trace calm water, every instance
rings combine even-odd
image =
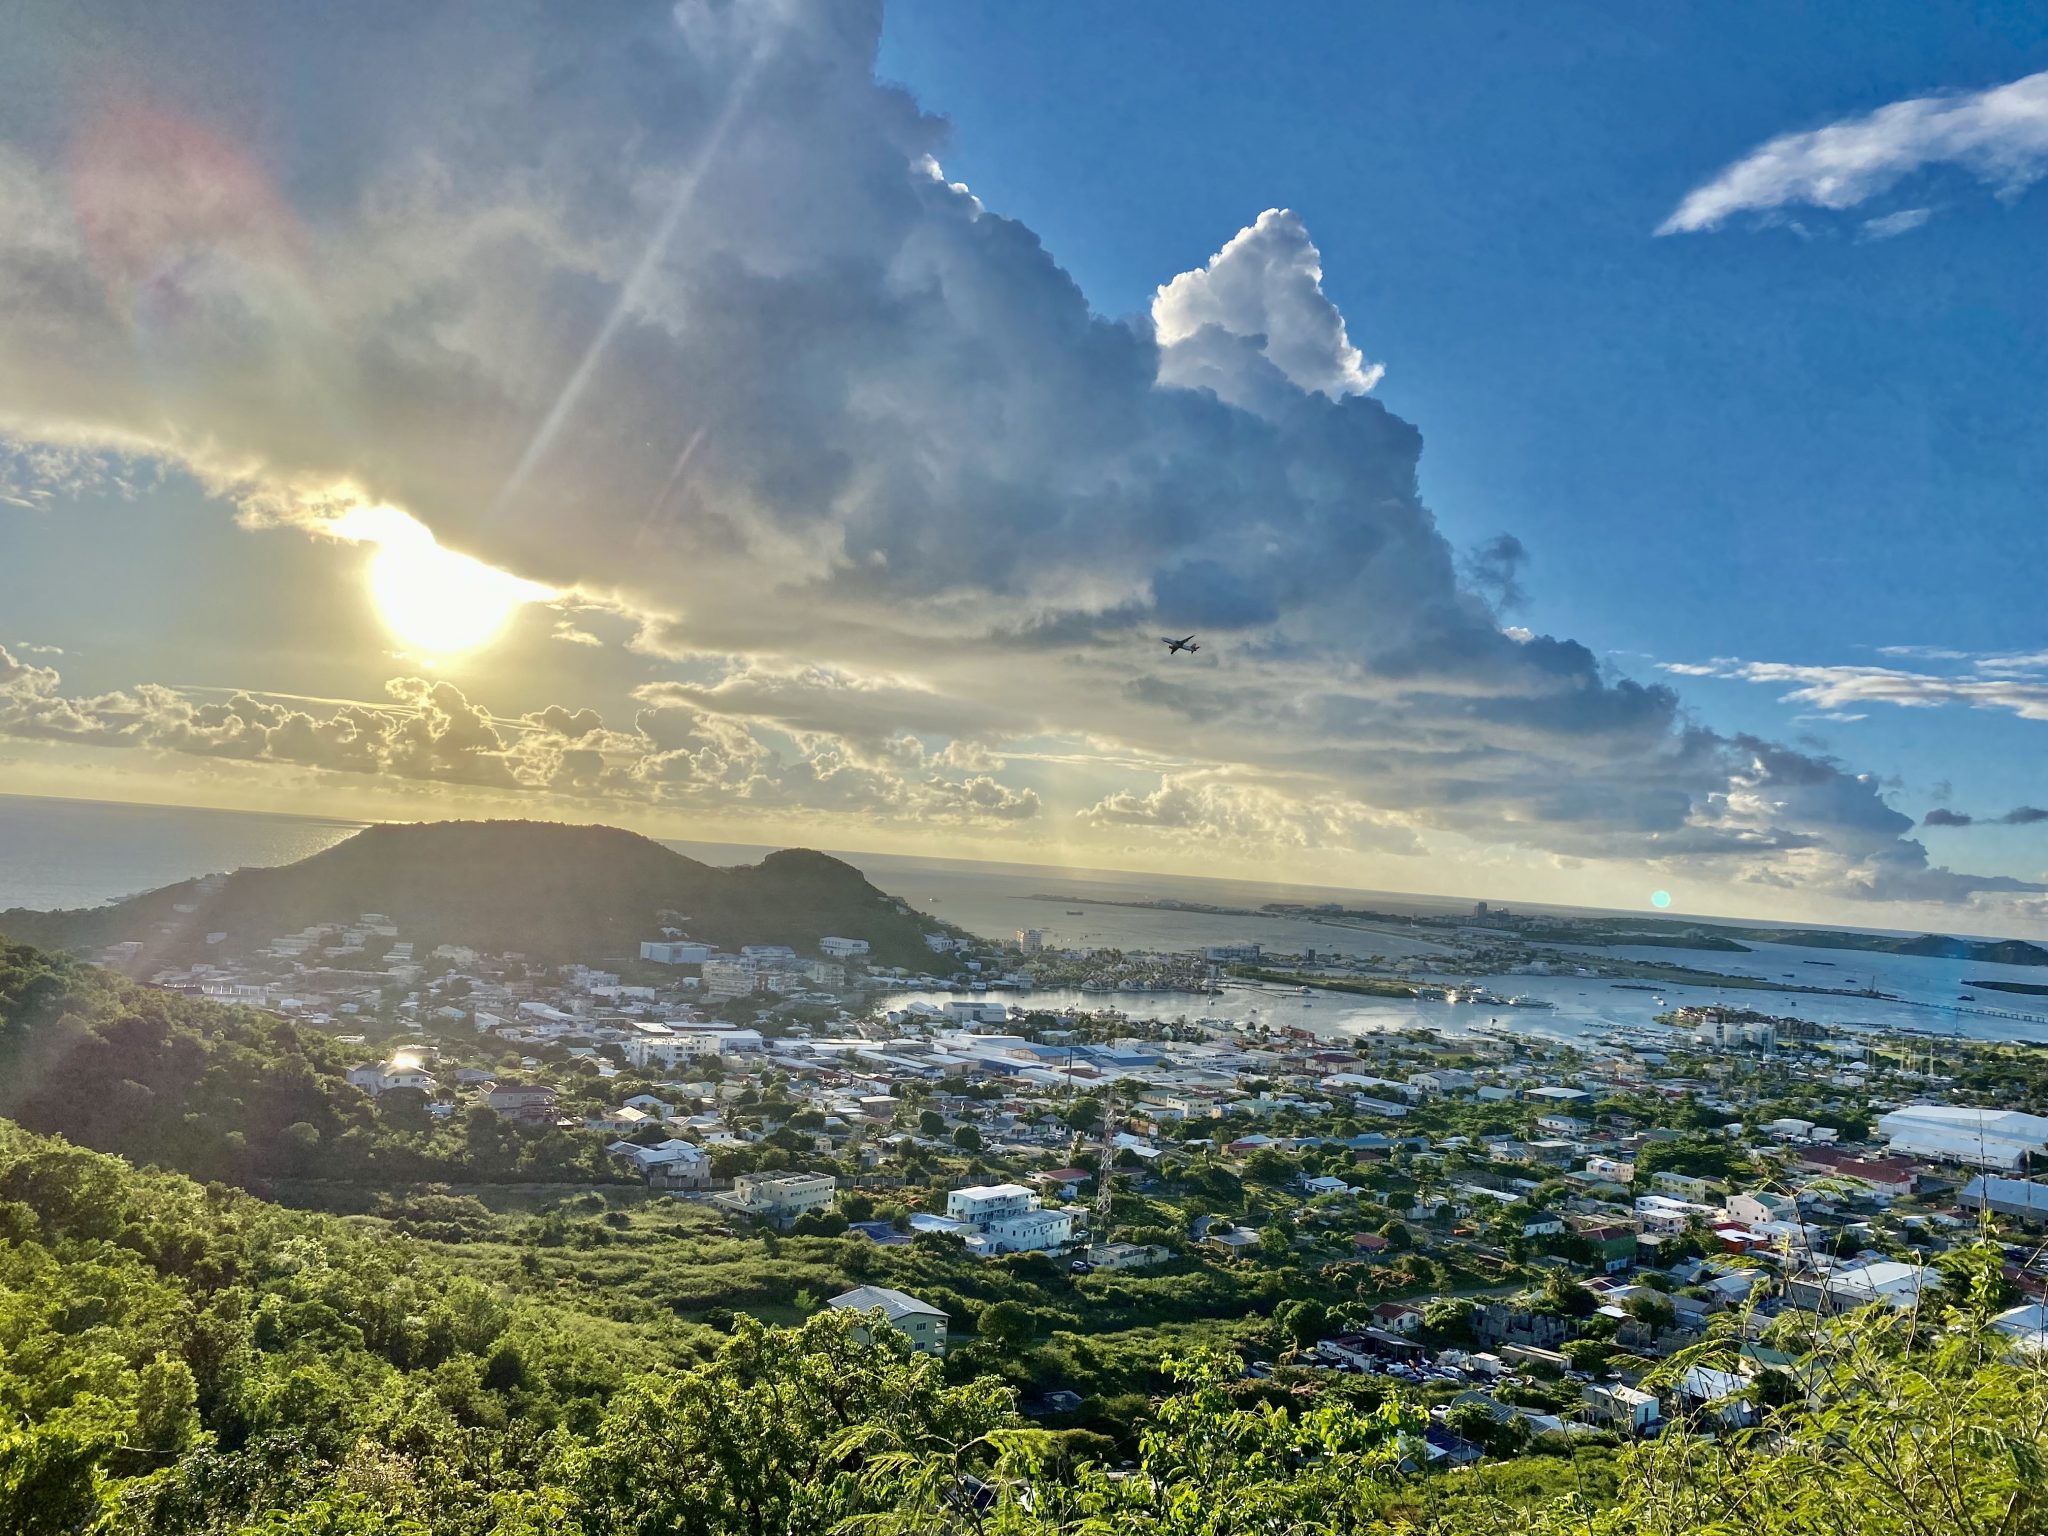
[[[1878,990],[1900,1001],[1685,986],[1637,992],[1587,978],[1518,976],[1486,978],[1491,991],[1548,999],[1553,1009],[1505,1009],[1320,995],[1308,1000],[1234,987],[1220,996],[1036,994],[1050,1005],[1113,1006],[1146,1017],[1249,1017],[1336,1034],[1367,1028],[1485,1022],[1564,1037],[1649,1021],[1660,1005],[1723,1002],[1825,1022],[1900,1027],[1979,1038],[2048,1042],[2048,999],[1968,989],[1971,978],[2048,983],[2048,970],[1765,945],[1748,954],[1630,949],[1623,954],[1791,984]],[[994,939],[1036,927],[1050,946],[1174,950],[1256,940],[1271,949],[1410,959],[1439,951],[1439,940],[1395,922],[1369,931],[1292,918],[1175,912],[1113,905],[1125,901],[1171,899],[1250,908],[1274,901],[1324,902],[1341,898],[1396,914],[1462,910],[1465,904],[1434,898],[1158,876],[849,854],[876,884],[937,917]],[[208,872],[287,863],[326,849],[360,827],[339,820],[0,796],[0,907],[85,907]],[[676,849],[714,864],[752,862],[765,848],[675,842]]]
[[[1649,1026],[1665,1008],[1718,1003],[1826,1023],[1984,1039],[2048,1043],[2048,1000],[1976,992],[1977,1004],[1956,1004],[1953,983],[1942,976],[1952,963],[1907,957],[1884,957],[1878,987],[1894,992],[1900,1001],[1688,986],[1639,991],[1592,978],[1509,976],[1479,978],[1496,995],[1546,999],[1553,1007],[1494,1007],[1316,993],[1306,999],[1272,988],[1228,987],[1219,995],[1156,993],[1086,993],[1053,989],[1029,994],[989,994],[989,1000],[1060,1010],[1117,1010],[1135,1019],[1255,1019],[1272,1027],[1296,1026],[1330,1038],[1388,1029],[1490,1026],[1553,1039],[1603,1035],[1616,1028]],[[2048,972],[2001,967],[1969,967],[1970,974],[2048,982]],[[915,999],[941,1003],[960,994],[918,992],[891,999],[899,1004]],[[1854,984],[1863,985],[1872,967],[1862,967]],[[1769,949],[1797,957],[1812,951]]]
[[[0,910],[18,906],[44,910],[92,906],[204,874],[289,863],[324,850],[360,829],[361,824],[325,819],[0,795]]]

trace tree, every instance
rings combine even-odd
[[[1059,1118],[1069,1129],[1079,1134],[1087,1134],[1100,1123],[1102,1108],[1100,1099],[1093,1096],[1082,1096],[1076,1098],[1059,1111]]]
[[[1412,1248],[1413,1237],[1407,1225],[1400,1220],[1389,1220],[1379,1230],[1379,1234],[1386,1239],[1390,1250],[1398,1252]]]
[[[1297,1168],[1288,1158],[1268,1147],[1259,1147],[1250,1154],[1244,1166],[1244,1177],[1252,1181],[1274,1186],[1285,1184],[1294,1177]]]
[[[1002,1300],[982,1308],[976,1320],[977,1333],[986,1341],[1007,1352],[1020,1351],[1031,1343],[1036,1331],[1036,1320],[1029,1308],[1014,1300]]]
[[[1854,1532],[1877,1536],[2011,1536],[2048,1528],[2048,1379],[2037,1367],[2015,1359],[2007,1343],[1985,1329],[1983,1316],[1964,1316],[1947,1336],[1930,1340],[1915,1319],[1881,1306],[1821,1325],[1799,1370],[1823,1397],[1816,1408],[1798,1391],[1776,1393],[1786,1405],[1770,1412],[1766,1434],[1725,1437],[1668,1433],[1633,1450],[1624,1464],[1619,1505],[1603,1516],[1601,1529],[1634,1536],[1675,1536],[1698,1532],[1788,1536],[1809,1532]],[[1737,1364],[1740,1341],[1733,1327],[1674,1358],[1645,1384],[1660,1387],[1694,1363]],[[1518,1527],[1545,1536],[1585,1531],[1585,1511],[1561,1509]]]
[[[1243,1406],[1230,1390],[1243,1368],[1236,1356],[1202,1351],[1165,1362],[1180,1390],[1160,1403],[1139,1442],[1137,1475],[1112,1477],[1101,1462],[1082,1463],[1064,1478],[1054,1474],[1060,1445],[1042,1432],[1002,1432],[993,1473],[983,1478],[993,1506],[970,1522],[960,1515],[960,1461],[956,1457],[892,1463],[896,1494],[889,1512],[862,1525],[881,1536],[923,1536],[975,1527],[1014,1536],[1059,1536],[1086,1531],[1138,1536],[1228,1536],[1248,1532],[1359,1533],[1383,1528],[1376,1511],[1383,1491],[1402,1477],[1401,1460],[1426,1423],[1419,1411],[1390,1398],[1367,1410],[1331,1396],[1291,1413],[1271,1404]]]
[[[1588,1373],[1596,1373],[1605,1369],[1615,1353],[1615,1348],[1609,1341],[1583,1337],[1566,1341],[1560,1347],[1560,1353],[1564,1354],[1574,1369]]]
[[[694,1370],[647,1375],[613,1401],[590,1443],[573,1456],[569,1470],[572,1508],[583,1529],[623,1536],[665,1536],[680,1531],[822,1536],[853,1516],[885,1514],[897,1502],[899,1479],[877,1475],[876,1457],[903,1457],[902,1476],[931,1460],[951,1466],[951,1447],[975,1444],[1010,1420],[1008,1394],[990,1381],[949,1388],[938,1360],[911,1352],[908,1340],[893,1329],[866,1330],[857,1314],[826,1310],[794,1330],[770,1330],[744,1315],[716,1359]]]
[[[1468,1402],[1451,1407],[1445,1414],[1445,1427],[1458,1436],[1480,1447],[1489,1455],[1505,1458],[1516,1454],[1526,1447],[1532,1435],[1526,1419],[1517,1414],[1498,1416],[1486,1403]]]
[[[71,1428],[47,1424],[0,1431],[0,1528],[16,1536],[72,1536],[87,1529],[104,1509],[104,1482],[100,1466],[110,1447],[103,1438]]]
[[[1595,1295],[1566,1270],[1552,1269],[1545,1274],[1542,1288],[1541,1305],[1543,1309],[1562,1316],[1584,1318],[1598,1310],[1599,1302]]]
[[[983,1146],[983,1139],[979,1130],[971,1124],[963,1124],[956,1129],[953,1135],[953,1141],[956,1147],[966,1152],[980,1152]]]
[[[1434,1336],[1452,1344],[1468,1346],[1474,1342],[1475,1303],[1466,1297],[1443,1297],[1429,1303],[1424,1309],[1423,1318],[1424,1327]]]
[[[1321,1303],[1312,1299],[1300,1299],[1286,1302],[1274,1310],[1273,1318],[1295,1349],[1304,1350],[1316,1343],[1324,1334],[1328,1325],[1328,1312]]]
[[[1669,1300],[1656,1292],[1646,1289],[1634,1292],[1623,1303],[1624,1310],[1635,1320],[1656,1332],[1662,1332],[1672,1327],[1675,1321],[1675,1309]]]
[[[199,1438],[200,1426],[197,1410],[197,1385],[192,1371],[183,1358],[160,1352],[139,1374],[135,1413],[135,1446],[158,1457],[174,1457],[189,1449]]]
[[[875,1214],[875,1204],[871,1196],[859,1190],[848,1189],[838,1192],[837,1201],[840,1212],[850,1222],[864,1222],[873,1219]]]

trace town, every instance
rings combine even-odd
[[[1154,1382],[1159,1342],[1212,1338],[1240,1351],[1251,1377],[1405,1392],[1430,1413],[1417,1460],[1453,1466],[1589,1437],[1611,1444],[1680,1421],[1718,1431],[1748,1425],[1771,1395],[1796,1392],[1799,1331],[1817,1318],[1875,1303],[1916,1309],[1974,1282],[1954,1258],[1988,1237],[2000,1245],[1998,1328],[2017,1349],[2048,1350],[2048,1265],[2028,1231],[2048,1223],[2048,1185],[2022,1176],[2048,1149],[2044,1064],[2025,1048],[1863,1033],[1725,1007],[1669,1009],[1652,1023],[1566,1040],[1466,1010],[1470,1023],[1329,1034],[1198,1013],[1156,1018],[1122,995],[1058,1010],[1031,1005],[1040,984],[1108,993],[1262,991],[1349,970],[1326,955],[1267,955],[1251,944],[1185,954],[1051,952],[1036,931],[999,943],[933,932],[927,972],[874,964],[860,935],[720,951],[656,920],[632,956],[585,965],[421,943],[374,911],[355,920],[215,945],[221,959],[150,973],[153,986],[259,1006],[321,1029],[358,1054],[348,1079],[394,1128],[488,1140],[559,1181],[552,1231],[602,1221],[671,1246],[754,1244],[766,1262],[811,1239],[832,1282],[671,1301],[702,1322],[750,1307],[783,1322],[820,1307],[879,1315],[925,1351],[1010,1377],[1033,1414],[1054,1425],[1109,1429]],[[1713,1363],[1668,1366],[1710,1339],[1726,1344]],[[101,957],[134,969],[146,939]]]

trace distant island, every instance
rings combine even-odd
[[[1026,899],[1051,903],[1065,903],[1076,902],[1089,906],[1196,913],[1205,915],[1248,916],[1270,915],[1243,908],[1167,898],[1147,899],[1119,899],[1046,893],[1033,893]]]
[[[43,947],[85,954],[125,940],[147,939],[153,961],[169,964],[238,948],[318,923],[355,921],[363,913],[385,914],[399,927],[430,941],[557,962],[632,955],[639,940],[654,936],[657,913],[673,913],[694,939],[720,946],[786,944],[813,950],[827,934],[866,939],[880,964],[920,965],[931,956],[924,935],[952,931],[875,887],[853,866],[822,853],[797,848],[770,854],[758,864],[724,868],[701,863],[636,833],[612,827],[519,821],[373,825],[318,854],[291,864],[185,881],[99,907],[49,912],[17,908],[0,913],[0,935]]]
[[[1962,986],[2012,994],[2035,996],[2048,996],[2048,985],[1998,980],[1972,978],[1964,981]]]
[[[1776,945],[2026,966],[2048,966],[2048,947],[2022,940],[1975,940],[1935,934],[1906,937],[1870,932],[1824,929],[1796,929],[1641,916],[1589,915],[1577,918],[1555,914],[1523,915],[1500,909],[1475,911],[1472,915],[1410,914],[1322,905],[1270,903],[1260,913],[1342,923],[1386,924],[1446,930],[1487,929],[1526,944],[1559,944],[1607,948],[1636,946],[1742,953],[1757,945]],[[1131,902],[1126,905],[1176,905],[1180,904]]]

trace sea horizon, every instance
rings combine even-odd
[[[333,815],[0,792],[0,910],[93,907],[208,874],[290,863],[322,851],[373,825],[425,825],[428,818],[376,820]],[[1098,887],[1146,887],[1142,890],[1045,892],[1046,897],[1116,905],[1177,900],[1256,911],[1270,902],[1311,905],[1335,901],[1402,915],[1444,915],[1482,903],[1529,913],[1672,921],[1902,937],[1928,933],[1980,942],[2035,942],[2011,935],[1977,933],[1957,928],[1905,928],[1754,917],[1739,914],[1632,909],[1502,899],[1481,894],[1453,895],[1092,866],[1073,866],[825,847],[816,850],[852,864],[878,885],[923,907],[913,891],[891,888],[887,876],[951,875],[1074,881]],[[814,846],[669,837],[631,827],[621,827],[705,863],[744,864],[789,847]],[[146,817],[158,818],[159,837],[143,842],[107,843],[122,822],[130,835]],[[620,826],[606,820],[572,821],[554,817],[450,818],[454,820],[530,820],[566,825]],[[933,905],[933,915],[982,931]],[[1019,927],[1057,927],[1027,921]]]

